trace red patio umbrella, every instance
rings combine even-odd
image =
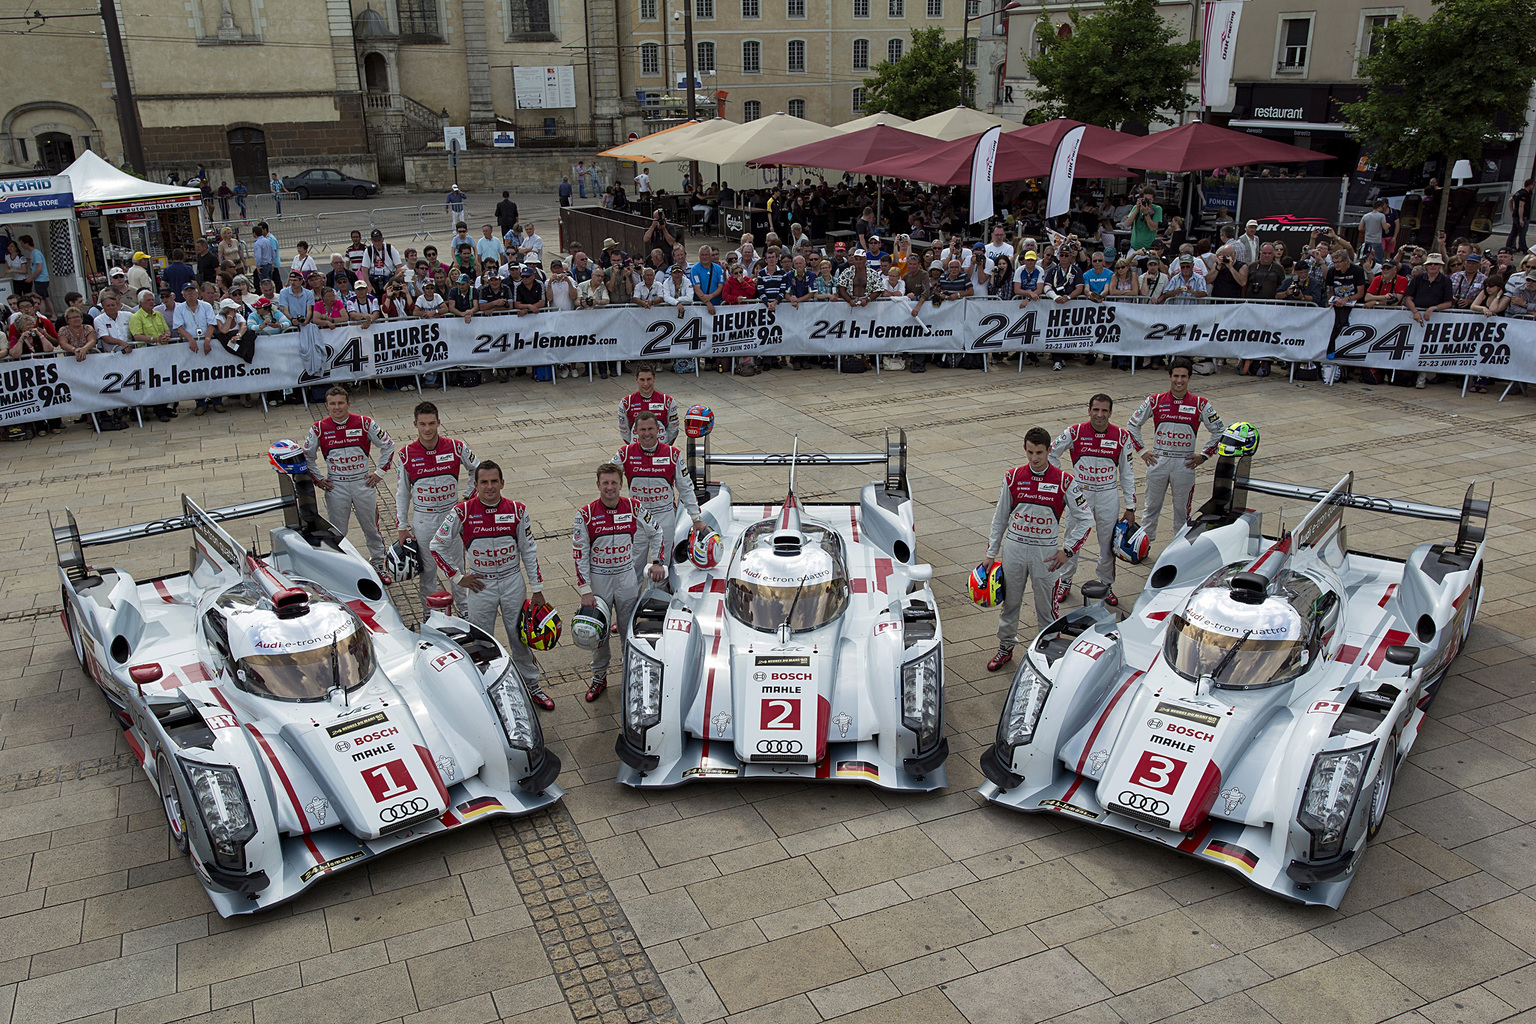
[[[928,148],[926,152],[879,160],[849,169],[856,173],[880,175],[940,185],[969,184],[973,156],[979,136],[972,136]],[[1005,133],[1000,137],[994,169],[994,180],[998,182],[1015,181],[1050,175],[1056,147],[1016,137],[1021,133]],[[1079,153],[1075,169],[1075,178],[1126,177],[1125,169]]]
[[[1097,154],[1102,159],[1109,159],[1126,167],[1155,171],[1186,172],[1257,163],[1286,163],[1309,162],[1334,159],[1329,155],[1202,122],[1192,123],[1137,139]]]
[[[1079,156],[1089,156],[1103,161],[1117,163],[1111,156],[1127,146],[1144,142],[1144,138],[1067,118],[1056,118],[1009,133],[1013,137],[1019,138],[1049,146],[1054,150],[1063,136],[1074,128],[1082,127],[1086,129],[1079,150]]]
[[[838,137],[803,145],[764,156],[748,163],[752,167],[775,166],[795,166],[847,171],[864,164],[891,158],[910,159],[944,144],[929,137],[884,125],[876,125]]]

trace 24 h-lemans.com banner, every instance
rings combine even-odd
[[[837,302],[768,309],[758,305],[721,307],[711,316],[700,306],[653,309],[618,307],[512,316],[395,321],[363,329],[342,328],[262,337],[249,365],[218,348],[205,356],[180,343],[88,357],[13,360],[0,365],[0,422],[19,422],[98,411],[468,367],[494,368],[605,360],[670,360],[690,357],[910,353],[1096,353],[1110,355],[1184,355],[1298,361],[1322,359],[1335,317],[1329,309],[1273,304],[1163,305],[1041,301],[1021,310],[1016,302],[979,299],[913,309],[911,302],[878,301],[861,308]],[[1536,382],[1536,321],[1441,313],[1418,325],[1405,312],[1355,309],[1335,345],[1341,365],[1473,374]]]

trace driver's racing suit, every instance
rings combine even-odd
[[[637,415],[643,411],[652,412],[656,417],[661,430],[660,441],[671,445],[677,438],[681,425],[675,398],[654,389],[649,399],[637,391],[620,399],[618,410],[618,424],[620,436],[626,445],[634,441],[634,426]]]
[[[369,457],[374,445],[378,449],[376,457],[380,476],[390,468],[395,452],[394,442],[371,418],[353,413],[339,425],[332,416],[327,416],[313,424],[304,441],[305,455],[312,468],[323,454],[327,479],[333,486],[325,494],[327,518],[343,535],[347,533],[351,516],[355,509],[374,564],[381,565],[386,550],[379,524],[376,490],[367,485],[366,479],[370,472]]]
[[[1072,475],[1054,465],[1037,474],[1027,464],[1006,473],[989,535],[988,554],[994,558],[1001,552],[1005,590],[998,631],[999,649],[1010,652],[1015,644],[1019,616],[1026,579],[1032,584],[1037,628],[1042,629],[1057,617],[1060,600],[1069,594],[1078,552],[1093,524],[1086,497]],[[1060,549],[1069,553],[1068,562],[1052,572],[1045,563]]]
[[[426,449],[419,440],[410,441],[400,452],[396,498],[396,512],[401,528],[408,529],[416,541],[421,564],[419,579],[422,599],[438,589],[437,564],[431,553],[432,541],[444,516],[458,500],[461,467],[472,479],[479,461],[464,442],[439,435],[435,448]]]
[[[1174,513],[1180,528],[1190,519],[1196,470],[1185,465],[1185,460],[1196,454],[1196,433],[1203,422],[1211,439],[1200,453],[1207,458],[1214,454],[1225,426],[1207,399],[1188,392],[1177,400],[1170,391],[1150,395],[1130,417],[1125,426],[1137,455],[1146,449],[1141,437],[1141,426],[1149,420],[1154,424],[1155,435],[1151,451],[1157,461],[1147,469],[1145,487],[1147,505],[1142,524],[1148,538],[1155,540],[1166,489],[1172,488]]]
[[[543,591],[543,581],[538,567],[535,539],[524,504],[503,497],[495,507],[487,507],[477,496],[453,506],[443,518],[431,543],[431,553],[439,569],[452,580],[465,570],[478,575],[484,587],[477,593],[460,586],[456,596],[465,608],[465,617],[489,634],[493,632],[498,608],[509,639],[508,652],[525,685],[532,691],[538,686],[540,670],[532,651],[523,643],[517,627],[525,596],[523,570],[535,591]]]
[[[1124,511],[1134,511],[1136,505],[1134,467],[1129,434],[1123,429],[1110,423],[1103,433],[1096,432],[1091,423],[1086,422],[1066,428],[1055,440],[1050,452],[1053,462],[1064,453],[1069,453],[1074,474],[1088,501],[1099,536],[1099,557],[1096,567],[1096,579],[1112,585],[1115,579],[1116,561],[1113,551],[1114,528]]]
[[[608,603],[620,634],[621,645],[627,642],[630,621],[638,598],[640,575],[650,563],[660,561],[662,538],[643,505],[631,498],[621,497],[611,510],[599,499],[578,510],[575,516],[572,536],[574,561],[579,594],[596,594]],[[590,659],[593,679],[604,678],[611,660],[609,636],[605,633]]]
[[[628,482],[630,497],[644,507],[661,536],[662,562],[667,565],[672,562],[675,534],[677,501],[679,497],[690,517],[698,517],[700,511],[693,483],[687,471],[683,454],[679,449],[659,441],[654,449],[647,450],[637,441],[621,448],[611,461],[621,467]]]

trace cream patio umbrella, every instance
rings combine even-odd
[[[835,127],[838,132],[847,134],[878,125],[883,125],[894,128],[899,128],[912,124],[909,119],[887,112],[881,111],[839,124]]]
[[[602,152],[597,155],[644,162],[664,162],[689,158],[679,155],[680,148],[688,144],[690,140],[704,138],[734,126],[733,122],[717,118],[703,121],[690,121],[646,136]]]
[[[957,106],[902,126],[903,130],[946,141],[950,141],[978,134],[1000,125],[1005,133],[1022,129],[1025,125],[967,107]]]
[[[697,137],[686,141],[677,155],[668,159],[686,159],[723,165],[744,163],[791,148],[841,136],[837,129],[780,112],[743,124],[731,124],[728,128],[703,137]]]

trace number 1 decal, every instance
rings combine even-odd
[[[797,699],[773,698],[763,700],[761,707],[761,728],[765,730],[800,730],[801,701]]]
[[[1128,780],[1133,784],[1164,793],[1174,793],[1187,762],[1145,750]]]
[[[396,759],[364,770],[361,774],[377,804],[381,803],[411,791],[417,788],[403,760]]]

